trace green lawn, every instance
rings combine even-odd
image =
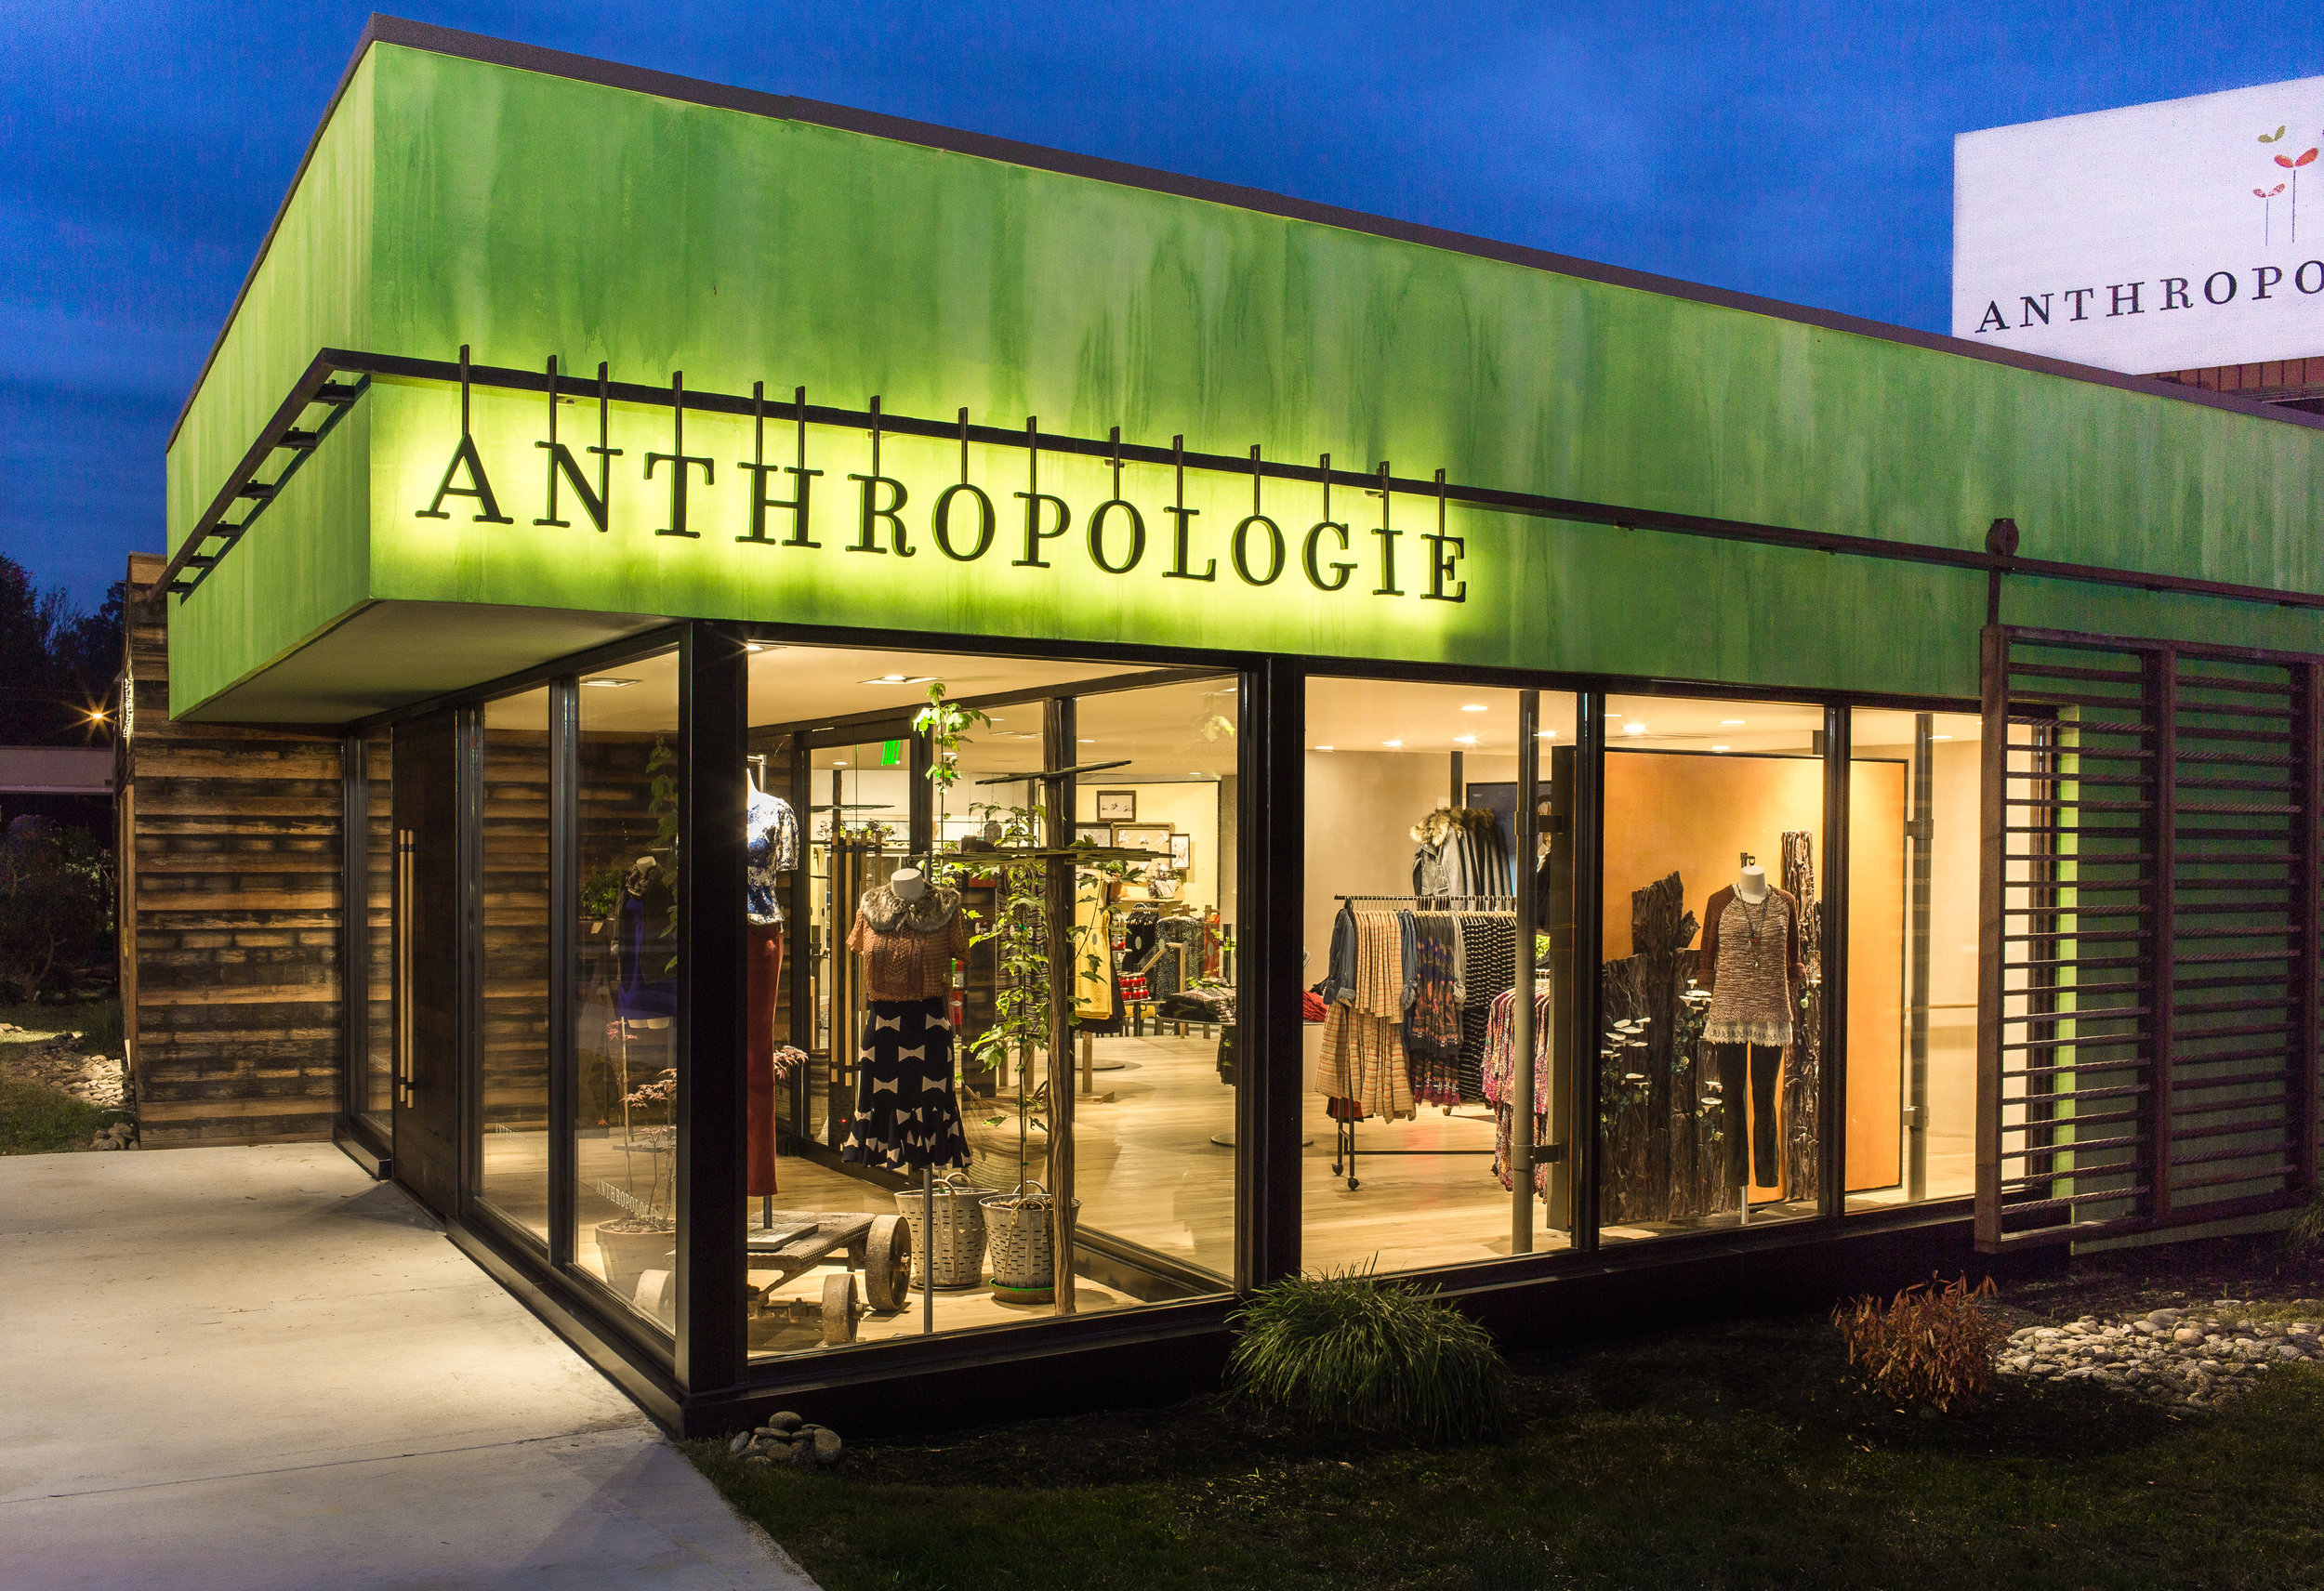
[[[0,1075],[0,1155],[44,1153],[88,1149],[92,1136],[120,1118],[120,1112],[100,1110],[65,1093],[26,1081]]]
[[[123,1020],[119,1000],[110,1000],[63,1005],[0,1005],[0,1021],[27,1030],[22,1033],[0,1032],[0,1042],[33,1042],[68,1032],[83,1032],[86,1052],[120,1057],[123,1044]]]
[[[2324,1585],[2324,1371],[2269,1370],[2259,1389],[2217,1414],[2174,1413],[2100,1389],[2006,1387],[1977,1414],[1947,1419],[1905,1414],[1851,1383],[1832,1327],[1817,1318],[1761,1321],[1665,1335],[1558,1360],[1519,1359],[1521,1427],[1500,1445],[1441,1451],[1283,1439],[1240,1429],[1208,1399],[1163,1411],[1042,1422],[957,1436],[855,1444],[833,1472],[754,1468],[727,1459],[723,1443],[689,1444],[702,1468],[832,1591],[1063,1591],[1092,1587],[1436,1587],[1462,1591],[1545,1586],[1864,1586],[1905,1591],[2187,1587],[2216,1591]]]

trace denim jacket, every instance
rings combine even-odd
[[[1343,903],[1334,921],[1327,973],[1316,992],[1328,1002],[1352,1003],[1354,997],[1356,970],[1356,928],[1352,908]]]

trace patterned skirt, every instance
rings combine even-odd
[[[1417,915],[1415,941],[1415,998],[1405,1019],[1405,1037],[1412,1096],[1416,1100],[1449,1106],[1463,1102],[1457,1072],[1461,1039],[1460,1006],[1454,994],[1457,983],[1451,918],[1442,914]]]
[[[970,1158],[954,1088],[953,1031],[946,1015],[944,995],[918,1001],[873,1001],[867,1006],[858,1059],[854,1114],[842,1152],[843,1161],[897,1168],[966,1165]]]

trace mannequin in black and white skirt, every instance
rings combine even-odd
[[[965,1165],[970,1159],[954,1087],[954,1032],[946,1011],[953,964],[968,954],[968,928],[957,891],[931,888],[918,870],[906,868],[864,896],[847,940],[848,950],[864,959],[868,997],[858,1056],[855,1110],[841,1157],[847,1161],[900,1169]]]

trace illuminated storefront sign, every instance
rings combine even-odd
[[[1214,584],[1229,577],[1253,588],[1302,582],[1315,591],[1465,603],[1467,538],[1446,530],[1445,496],[1433,501],[1433,530],[1399,527],[1387,464],[1380,466],[1366,493],[1378,499],[1379,523],[1363,527],[1332,516],[1330,457],[1320,460],[1320,515],[1309,521],[1264,510],[1269,480],[1253,448],[1248,513],[1189,504],[1188,473],[1206,475],[1214,491],[1226,472],[1189,462],[1180,437],[1158,470],[1153,450],[1125,450],[1115,428],[1102,499],[1081,486],[1044,490],[1043,469],[1090,462],[1063,455],[1029,418],[1021,440],[998,445],[959,417],[957,477],[938,484],[920,457],[914,480],[889,466],[882,450],[928,441],[925,424],[901,436],[874,399],[861,457],[849,468],[829,424],[811,421],[802,388],[790,404],[769,404],[756,388],[747,417],[750,458],[687,449],[687,421],[734,424],[672,376],[663,440],[640,437],[650,412],[622,408],[626,446],[613,446],[615,413],[600,371],[596,441],[577,451],[560,432],[560,412],[575,399],[561,389],[552,360],[544,396],[532,401],[537,436],[480,442],[469,385],[460,388],[460,433],[436,454],[445,462],[412,518],[518,526],[519,481],[538,481],[531,527],[697,540],[720,533],[776,554],[865,554],[908,559],[929,554],[964,565],[1004,559],[1010,568],[1048,570],[1075,559],[1103,574]],[[987,458],[984,484],[972,478],[972,456],[1003,450],[1021,454],[1022,490],[1008,461]],[[791,463],[769,458],[769,419],[793,431]],[[1146,454],[1144,489],[1125,487],[1128,452]],[[622,506],[623,496],[641,494],[653,506],[644,516]],[[520,462],[510,452],[527,439],[537,458]],[[837,477],[851,484],[838,493],[815,485]],[[810,432],[816,434],[820,465],[810,467]]]

